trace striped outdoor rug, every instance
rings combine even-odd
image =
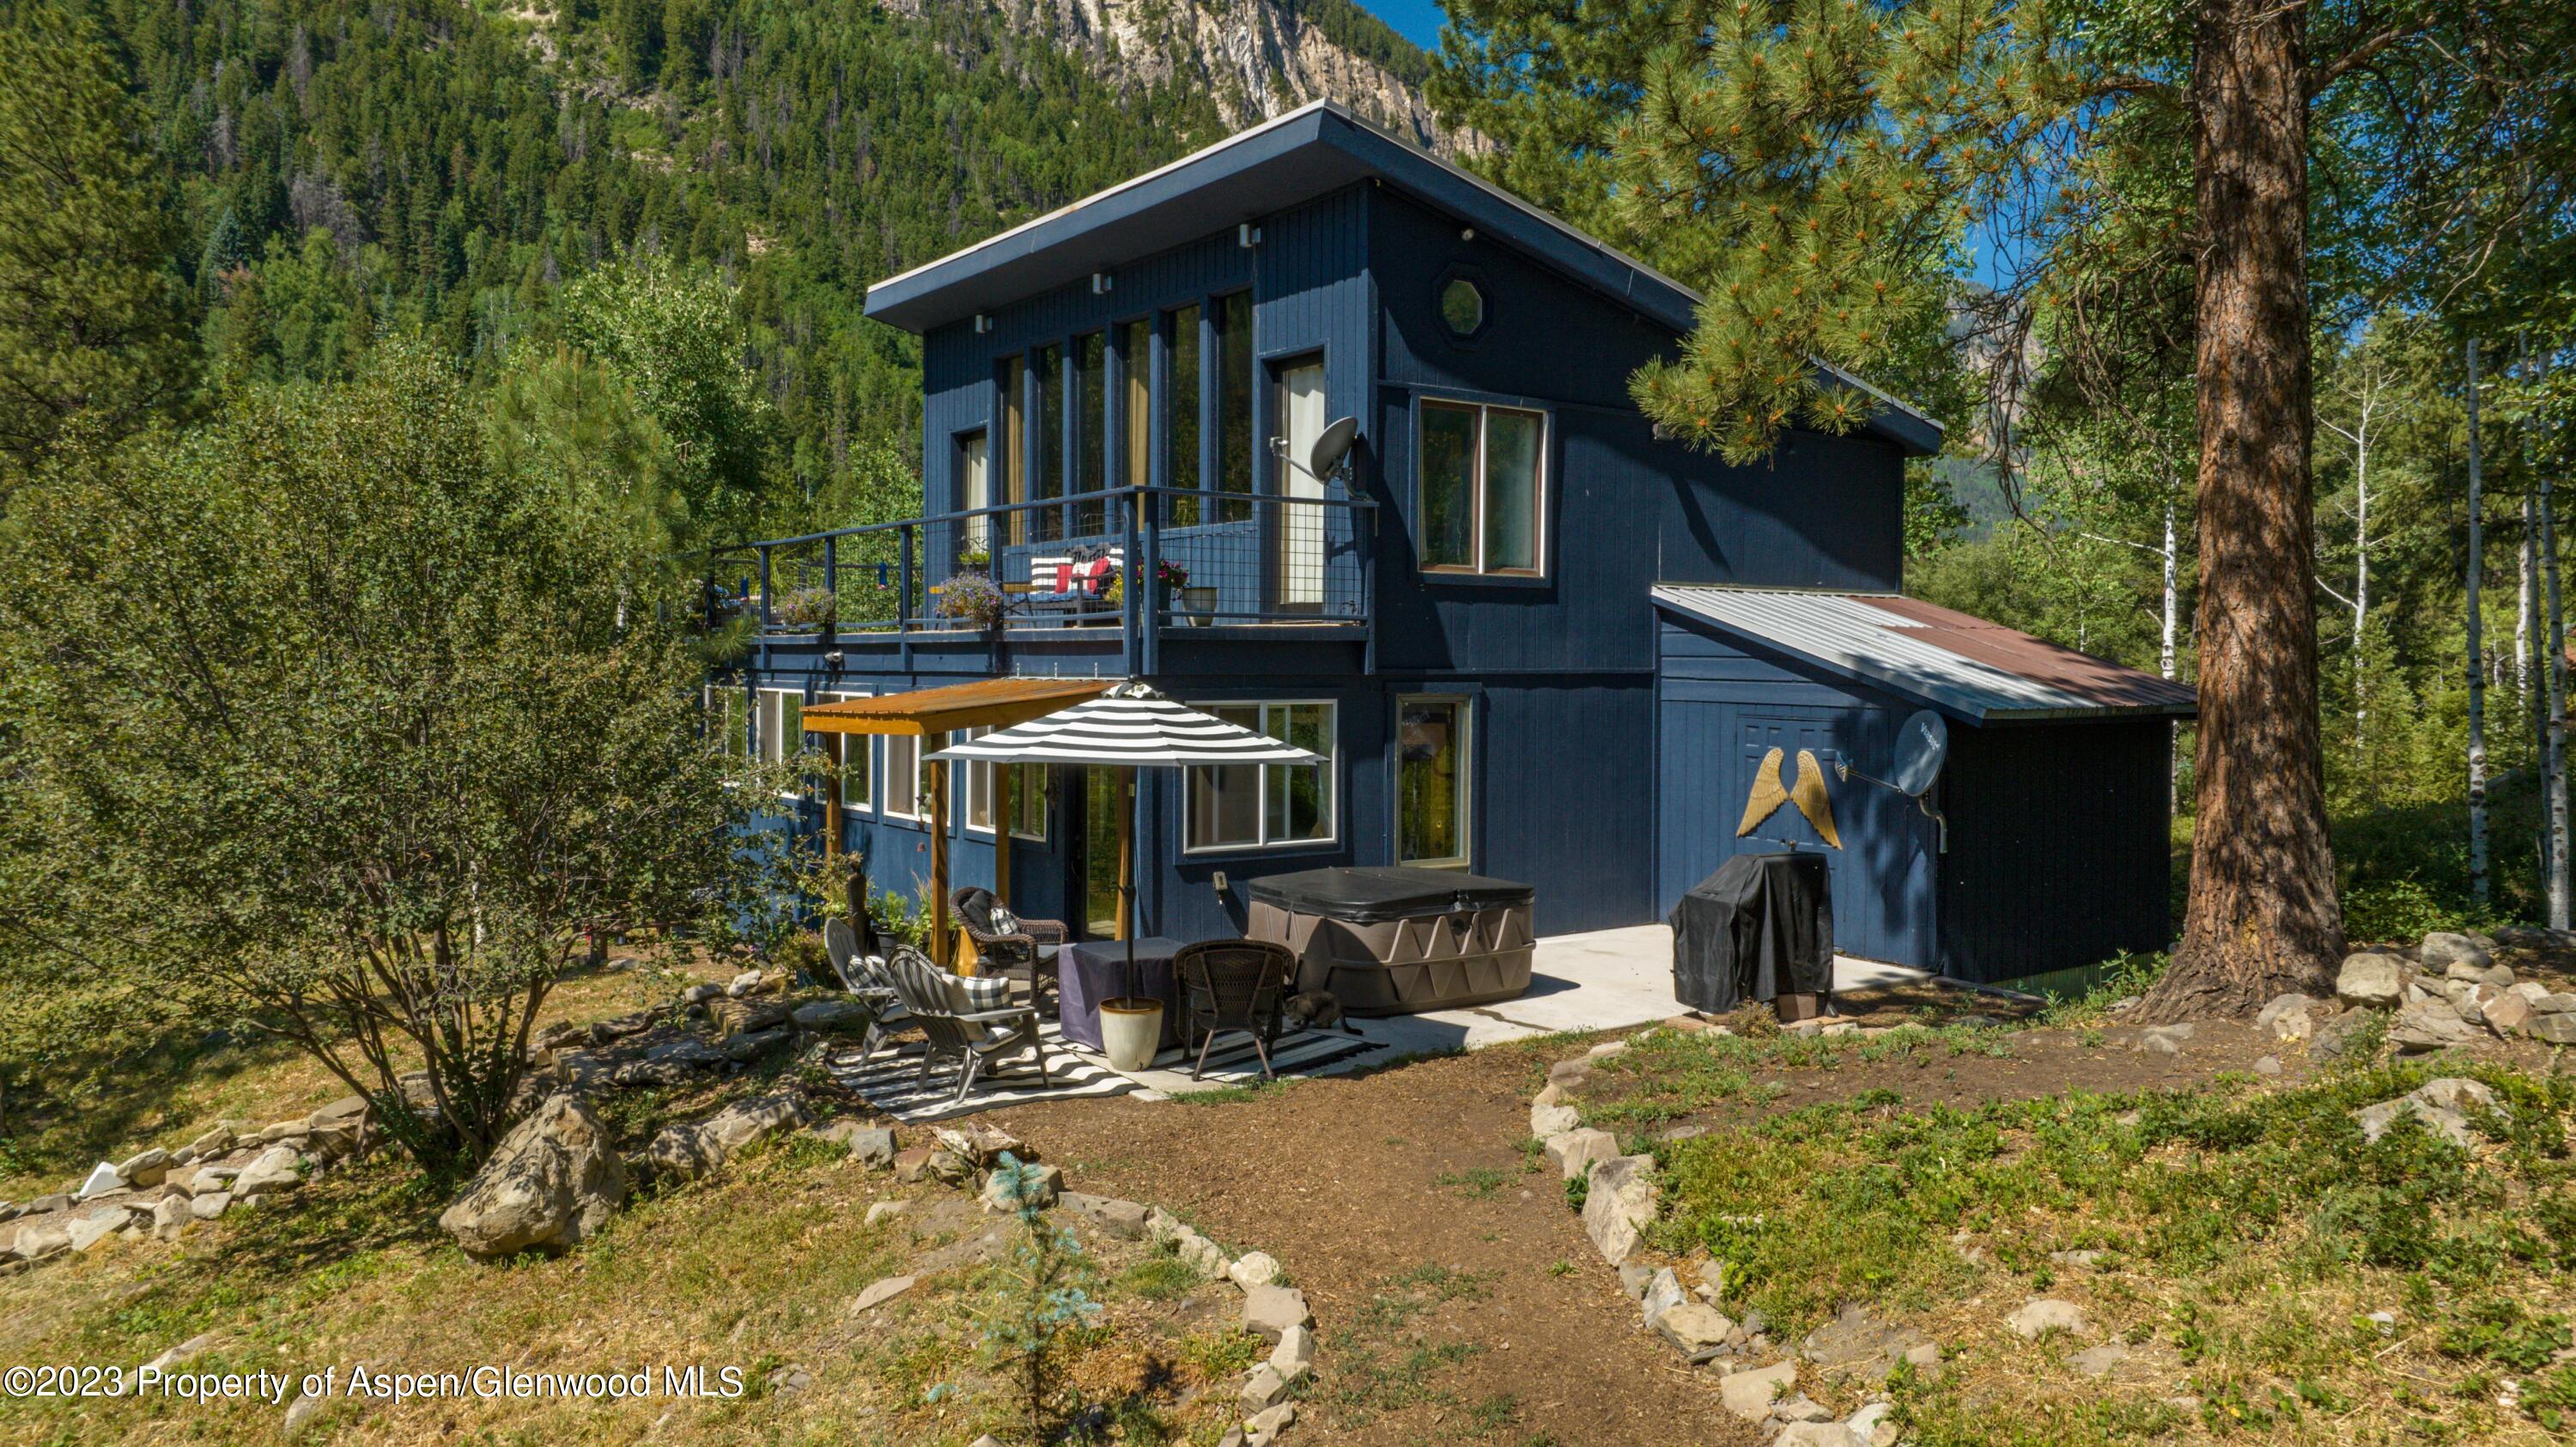
[[[1046,1047],[1049,1083],[1042,1086],[1025,1052],[1013,1060],[1001,1075],[983,1074],[963,1101],[955,1101],[956,1066],[943,1062],[926,1083],[919,1075],[924,1047],[917,1034],[880,1047],[874,1057],[863,1061],[855,1048],[839,1052],[826,1062],[836,1079],[888,1115],[907,1124],[934,1121],[991,1109],[1043,1100],[1130,1095],[1161,1101],[1173,1093],[1255,1083],[1261,1079],[1260,1062],[1248,1036],[1227,1035],[1210,1051],[1203,1079],[1191,1081],[1192,1055],[1172,1047],[1157,1057],[1146,1079],[1120,1074],[1091,1049],[1064,1040],[1055,1020],[1041,1022],[1041,1037]],[[1282,1037],[1270,1050],[1273,1073],[1284,1076],[1350,1068],[1367,1055],[1391,1049],[1392,1042],[1337,1030],[1310,1030]]]

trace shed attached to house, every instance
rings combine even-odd
[[[1982,982],[2029,977],[2166,945],[2169,935],[2171,721],[2194,712],[2188,686],[2089,657],[1999,625],[1895,595],[1675,585],[1654,588],[1658,643],[1657,908],[1664,909],[1735,853],[1789,847],[1822,851],[1830,862],[1839,950]],[[1919,709],[1936,710],[1950,725],[1947,764],[1924,806],[1860,776],[1887,777],[1903,721]]]

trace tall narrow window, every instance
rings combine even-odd
[[[1325,701],[1211,706],[1208,713],[1316,753],[1327,762],[1315,765],[1239,765],[1192,768],[1187,773],[1186,850],[1273,847],[1332,840],[1336,835],[1335,788],[1338,766],[1334,704]]]
[[[1151,322],[1139,319],[1122,327],[1121,356],[1124,380],[1123,399],[1124,487],[1139,488],[1150,485],[1151,425]]]
[[[1169,395],[1166,413],[1168,487],[1195,492],[1203,486],[1201,443],[1202,359],[1200,307],[1190,305],[1167,314]],[[1174,498],[1167,520],[1174,526],[1194,526],[1201,518],[1197,498]]]
[[[1423,569],[1506,575],[1535,575],[1543,570],[1545,499],[1545,414],[1524,409],[1426,400],[1422,405],[1417,460],[1419,555]]]
[[[1004,504],[1026,501],[1026,359],[1015,356],[1002,362],[998,378],[1000,428],[997,501]],[[1003,531],[1006,539],[1013,544],[1022,540],[1021,514],[1012,513]]]
[[[1011,828],[1014,836],[1042,843],[1046,840],[1052,767],[1044,764],[1019,764],[1007,766],[1012,769]]]
[[[970,761],[965,768],[964,791],[964,821],[968,829],[990,833],[993,827],[993,763]],[[966,738],[977,738],[992,731],[987,725],[964,730]]]
[[[1094,332],[1075,339],[1077,374],[1075,492],[1089,494],[1104,491],[1107,485],[1107,429],[1109,400],[1105,333]],[[1100,502],[1078,505],[1072,525],[1077,536],[1096,536],[1105,529],[1105,508]]]
[[[727,755],[739,758],[748,756],[749,744],[747,713],[741,688],[733,686],[714,686],[706,691],[706,722],[708,740]]]
[[[922,740],[918,736],[891,734],[886,736],[884,745],[886,796],[882,810],[887,817],[918,820],[927,813],[926,801],[917,795],[919,759],[922,749]]]
[[[1475,563],[1474,500],[1478,422],[1476,408],[1425,402],[1421,409],[1421,441],[1419,453],[1420,515],[1418,528],[1423,566],[1431,568],[1473,568]]]
[[[1249,292],[1237,292],[1216,302],[1219,336],[1218,397],[1219,450],[1217,491],[1248,499],[1253,490],[1255,440],[1253,434],[1253,311]],[[1229,501],[1221,504],[1220,521],[1241,521],[1251,517],[1250,501]]]
[[[1412,697],[1399,700],[1398,854],[1400,863],[1464,866],[1467,862],[1468,757],[1468,701],[1457,697]]]
[[[979,431],[959,438],[956,461],[961,506],[969,512],[962,529],[964,547],[967,552],[989,552],[991,516],[981,510],[991,505],[987,435]]]
[[[841,803],[845,809],[865,810],[870,807],[873,798],[875,735],[859,733],[839,734],[841,746],[840,782]],[[831,696],[836,700],[849,700],[867,697],[865,693],[842,692]]]
[[[1030,501],[1062,498],[1067,480],[1063,348],[1049,345],[1034,352],[1032,363],[1038,370],[1036,419],[1038,468]],[[1061,535],[1061,519],[1053,509],[1035,509],[1032,536],[1037,541],[1053,540]]]
[[[802,754],[804,742],[801,720],[802,693],[794,690],[765,689],[760,691],[757,727],[759,736],[759,755],[763,762],[774,764],[794,763]],[[790,789],[781,792],[792,798],[796,790]]]

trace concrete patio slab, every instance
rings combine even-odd
[[[1490,1005],[1363,1021],[1371,1038],[1392,1040],[1401,1051],[1418,1052],[1473,1048],[1557,1032],[1587,1032],[1639,1026],[1682,1012],[1672,993],[1672,938],[1669,926],[1653,924],[1543,938],[1537,944],[1530,989],[1519,998]],[[1927,978],[1922,970],[1837,956],[1835,971],[1836,988]]]

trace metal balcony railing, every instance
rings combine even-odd
[[[1132,487],[742,544],[706,555],[705,586],[709,624],[748,613],[767,632],[942,634],[1077,628],[1124,628],[1130,642],[1165,629],[1367,623],[1371,615],[1375,503],[1343,496],[1291,497]]]

